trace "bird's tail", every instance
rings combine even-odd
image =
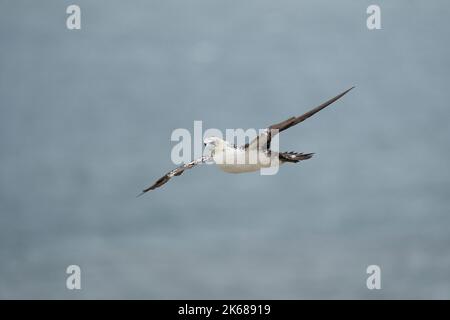
[[[281,152],[283,153],[279,153],[279,160],[282,162],[289,162],[296,163],[300,161],[310,159],[313,155],[315,153],[306,153],[288,152]]]

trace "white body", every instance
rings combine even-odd
[[[293,163],[312,158],[313,153],[308,153],[286,152],[278,153],[278,142],[277,138],[279,133],[304,121],[325,108],[339,99],[355,87],[352,87],[331,99],[323,103],[300,116],[293,116],[283,121],[269,126],[250,142],[241,147],[232,146],[222,139],[217,137],[207,137],[204,141],[204,145],[210,150],[210,154],[202,156],[192,161],[186,163],[170,171],[154,182],[154,184],[143,190],[142,194],[160,187],[174,177],[180,176],[183,172],[200,164],[214,162],[222,170],[228,173],[238,173],[251,172],[260,170],[262,175],[271,175],[277,173],[280,164],[288,162]]]
[[[211,154],[216,165],[225,172],[230,173],[241,173],[257,171],[263,168],[268,168],[275,165],[278,165],[278,157],[277,153],[272,153],[272,157],[266,152],[262,150],[254,149],[235,148],[224,141],[217,139],[212,145]]]

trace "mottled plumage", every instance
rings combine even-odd
[[[352,87],[333,98],[329,100],[300,116],[296,117],[291,117],[279,123],[270,126],[265,130],[251,142],[242,146],[231,145],[227,142],[219,138],[215,137],[206,138],[204,142],[205,145],[212,147],[211,156],[205,156],[185,164],[169,172],[158,180],[151,186],[143,190],[140,195],[157,188],[168,182],[172,177],[181,175],[185,170],[190,169],[199,164],[214,161],[221,170],[230,173],[240,173],[256,171],[265,168],[271,167],[276,161],[276,165],[286,163],[296,163],[300,161],[310,159],[314,153],[281,152],[279,153],[271,150],[271,142],[273,137],[277,134],[307,119],[339,99],[355,87]]]

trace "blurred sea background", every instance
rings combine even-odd
[[[373,1],[222,0],[112,1],[27,1],[1,1],[0,7],[0,298],[49,298],[210,299],[391,298],[450,298],[450,148],[449,31],[450,3],[446,1],[376,1],[381,8],[382,30],[369,31],[366,26],[366,9]],[[224,174],[212,165],[193,169],[152,193],[136,198],[140,190],[174,167],[170,159],[172,131],[177,128],[193,129],[193,120],[202,120],[204,128],[261,128],[306,111],[352,86],[357,88],[327,110],[280,135],[281,150],[317,153],[313,159],[297,165],[286,165],[274,176]],[[82,290],[66,290],[66,268],[73,263],[82,269]],[[72,3],[81,6],[81,30],[66,29],[66,7]],[[381,290],[366,289],[366,267],[373,264],[381,266]]]

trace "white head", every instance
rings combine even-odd
[[[210,147],[213,149],[217,148],[215,147],[219,147],[223,146],[223,142],[225,142],[220,138],[212,136],[213,137],[208,137],[204,139],[204,146],[209,147]]]

